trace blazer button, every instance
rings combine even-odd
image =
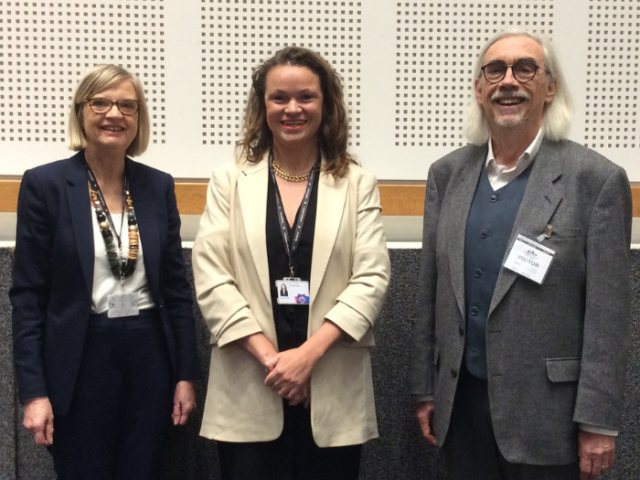
[[[460,325],[458,332],[459,330],[459,335],[462,336],[464,335],[464,328],[461,326]]]
[[[482,270],[478,269],[477,268],[474,272],[474,276],[477,278],[479,278],[481,277],[483,273]]]
[[[483,230],[480,235],[482,239],[486,239],[488,236],[488,232],[487,230]]]
[[[475,307],[471,307],[470,312],[470,313],[472,316],[476,316],[479,312],[478,308],[474,306]]]
[[[498,198],[496,194],[493,194],[490,198],[490,202],[493,203],[495,203],[496,202]]]
[[[451,377],[455,379],[456,377],[457,379],[458,373],[455,369],[451,369]]]

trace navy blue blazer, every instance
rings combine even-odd
[[[68,413],[81,360],[90,313],[94,265],[93,214],[90,204],[84,155],[83,150],[69,159],[58,161],[25,171],[18,199],[16,247],[14,255],[14,281],[10,293],[12,307],[14,357],[19,395],[22,402],[39,397],[49,397],[56,414],[63,415]],[[125,168],[138,221],[139,232],[144,251],[144,264],[151,295],[160,314],[175,381],[196,379],[200,375],[197,354],[191,289],[186,277],[180,235],[180,220],[175,198],[173,178],[167,174],[126,158]]]

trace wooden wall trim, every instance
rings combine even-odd
[[[379,185],[383,215],[388,216],[422,216],[425,191],[425,184],[408,184],[384,182]],[[203,212],[206,201],[206,195],[207,181],[178,181],[176,183],[176,195],[179,210],[181,214],[194,215],[199,215]],[[0,179],[0,212],[16,212],[17,198],[21,179],[11,178],[9,179]],[[633,205],[633,217],[640,217],[640,185],[633,184],[632,189]]]
[[[20,179],[7,179],[9,180],[2,179],[0,182],[0,212],[15,212],[17,208],[17,201],[19,189],[21,181]]]

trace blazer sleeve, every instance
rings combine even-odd
[[[262,331],[250,308],[248,303],[238,288],[231,259],[230,225],[232,195],[236,180],[235,175],[231,173],[232,166],[223,168],[214,172],[208,187],[206,208],[201,220],[193,251],[193,267],[197,300],[201,311],[214,341],[218,346],[222,347],[239,339]]]
[[[23,177],[18,198],[16,244],[13,269],[13,285],[10,291],[10,298],[12,306],[13,340],[13,352],[19,396],[22,402],[35,398],[48,396],[45,378],[43,355],[46,309],[50,292],[50,259],[53,234],[52,220],[42,193],[43,189],[34,172],[26,171]]]
[[[374,175],[364,171],[357,184],[357,199],[356,230],[352,258],[352,270],[347,286],[337,299],[335,306],[324,317],[333,322],[358,342],[372,328],[383,304],[390,276],[390,263],[381,216],[381,209],[377,181]]]
[[[617,167],[606,181],[600,192],[590,217],[586,243],[586,282],[582,353],[574,421],[615,430],[621,428],[626,367],[630,343],[630,278],[629,255],[631,236],[632,203],[629,182],[623,169]]]
[[[436,241],[441,205],[441,199],[433,165],[428,174],[424,207],[423,228],[423,236],[418,287],[418,294],[417,315],[414,330],[410,371],[410,393],[423,396],[430,396],[434,394],[434,364],[436,360],[435,331],[435,309],[438,275],[436,257]]]
[[[173,177],[168,176],[169,180],[166,190],[165,198],[168,222],[167,231],[168,238],[161,258],[162,284],[162,293],[175,340],[177,353],[177,380],[194,380],[200,377],[200,370],[197,352],[197,347],[191,288],[187,279],[184,259],[180,234],[181,223],[176,201]]]

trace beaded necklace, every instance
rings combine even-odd
[[[97,181],[88,164],[86,165],[90,188],[91,199],[99,225],[101,234],[105,243],[109,265],[114,276],[124,284],[125,279],[131,277],[136,269],[137,263],[139,244],[137,221],[126,175],[123,176],[123,202],[120,235],[116,230],[114,224],[112,234],[111,227],[113,221]],[[125,210],[125,204],[127,209],[129,249],[127,258],[122,258],[122,248],[121,235],[123,231],[123,225]],[[113,233],[117,237],[119,252],[116,250]]]

